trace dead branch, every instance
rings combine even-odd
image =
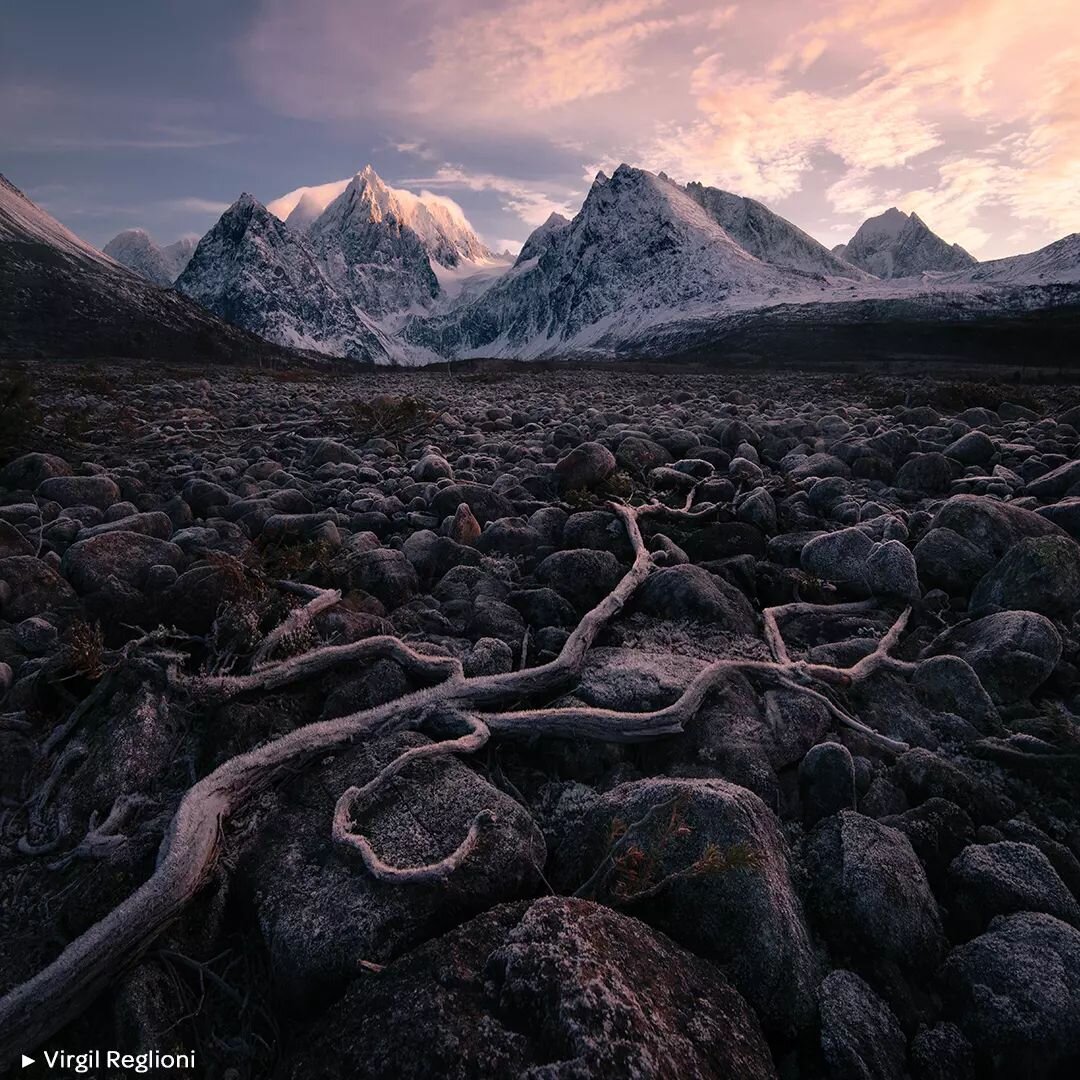
[[[487,725],[476,716],[466,717],[470,729],[468,733],[457,738],[410,748],[399,755],[363,786],[348,788],[337,801],[332,821],[332,837],[334,842],[358,853],[370,874],[380,881],[402,884],[431,884],[445,881],[469,856],[475,849],[482,831],[495,823],[494,813],[487,809],[476,816],[464,841],[451,853],[441,860],[416,867],[400,868],[386,863],[375,853],[366,837],[356,832],[354,814],[358,805],[368,801],[412,761],[457,753],[473,753],[485,745],[490,735]]]
[[[385,704],[347,716],[312,723],[228,760],[187,790],[166,832],[153,874],[125,900],[66,947],[47,967],[0,999],[0,1069],[19,1053],[39,1046],[83,1010],[108,985],[114,974],[135,960],[198,892],[212,871],[219,851],[224,824],[255,795],[283,774],[349,742],[400,729],[402,718],[434,706],[455,707],[471,715],[484,706],[512,705],[529,696],[557,691],[576,675],[596,637],[622,609],[653,566],[641,536],[639,521],[650,514],[696,519],[703,513],[689,510],[693,492],[682,511],[655,504],[636,508],[613,504],[634,548],[634,563],[609,594],[584,616],[556,658],[543,666],[466,679],[458,659],[421,653],[395,637],[383,636],[339,646],[324,646],[239,676],[190,676],[170,666],[170,685],[216,702],[252,690],[277,688],[345,663],[388,656],[419,677],[443,680]],[[847,686],[882,666],[901,665],[887,654],[907,623],[905,612],[872,653],[850,669],[790,660],[758,661],[726,659],[714,662],[695,678],[677,702],[666,708],[637,714],[598,709],[538,709],[481,716],[465,740],[486,739],[487,733],[548,734],[613,741],[652,738],[680,732],[713,686],[731,671],[757,672],[793,680]],[[437,863],[417,868],[395,868],[383,863],[349,822],[352,788],[340,799],[334,822],[335,837],[359,852],[370,872],[389,881],[443,880],[471,854],[492,817],[486,812],[477,817],[460,847]],[[892,750],[901,745],[877,736],[880,745]],[[444,742],[434,752],[455,752]]]

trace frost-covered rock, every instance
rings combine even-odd
[[[424,1080],[435,1075],[487,1080],[530,1076],[652,1078],[774,1080],[776,1071],[756,1018],[743,1000],[716,968],[625,914],[582,900],[550,896],[530,904],[501,905],[407,955],[375,977],[356,980],[343,999],[315,1024],[284,1072],[293,1080],[310,1080],[340,1073],[390,1080]]]

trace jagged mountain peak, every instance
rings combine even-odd
[[[225,213],[238,215],[242,214],[249,215],[260,210],[268,213],[265,206],[251,194],[243,191]]]
[[[257,355],[282,355],[281,351],[220,320],[175,291],[158,287],[78,238],[4,178],[0,178],[0,352],[5,355],[90,356],[131,356],[141,358],[248,360]],[[129,230],[127,239],[153,245],[145,230]]]
[[[673,181],[623,163],[608,177],[594,182],[578,214],[568,223],[551,222],[533,233],[514,268],[477,298],[471,299],[443,317],[410,326],[409,339],[446,355],[540,357],[565,351],[605,350],[613,342],[674,320],[710,314],[722,307],[761,302],[779,294],[827,288],[825,279],[768,265],[738,245],[708,212]]]
[[[524,243],[515,261],[516,265],[522,264],[531,259],[540,257],[550,245],[553,238],[570,224],[570,219],[557,212],[552,212],[546,220],[531,233]]]
[[[397,351],[364,311],[360,310],[328,278],[306,237],[288,226],[251,195],[245,192],[229,207],[199,243],[176,284],[176,288],[222,318],[280,344],[366,360],[385,360]]]
[[[439,285],[427,249],[418,234],[398,216],[396,203],[379,198],[381,193],[370,178],[359,173],[310,226],[307,233],[329,279],[337,290],[366,312],[378,318],[397,313],[423,310],[439,293]]]
[[[164,286],[170,285],[178,274],[173,273],[163,251],[154,241],[146,229],[136,227],[122,231],[110,240],[103,249],[104,253],[145,279],[157,285]]]
[[[269,203],[269,209],[295,228],[310,231],[321,216],[329,212],[333,203],[339,203],[335,213],[340,217],[347,206],[349,215],[359,220],[380,221],[390,218],[415,232],[432,260],[447,269],[457,269],[462,262],[490,263],[496,257],[480,238],[457,204],[449,199],[426,190],[417,193],[387,184],[369,163],[348,179],[297,189]],[[338,201],[351,191],[350,197],[344,205]]]
[[[978,261],[958,244],[949,244],[930,229],[916,213],[906,213],[895,206],[864,221],[842,252],[843,258],[874,275],[886,279],[917,276],[925,272],[958,271],[974,266]]]

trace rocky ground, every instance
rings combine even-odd
[[[32,1047],[197,1050],[200,1076],[898,1078],[1067,1077],[1080,1065],[1080,692],[1075,614],[1080,600],[1080,408],[1058,390],[832,378],[539,371],[466,376],[437,372],[342,375],[45,365],[8,375],[0,502],[0,972],[0,1068]]]

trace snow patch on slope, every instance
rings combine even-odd
[[[13,242],[37,242],[48,245],[73,258],[108,268],[115,271],[122,269],[116,261],[80,239],[58,221],[35,204],[0,173],[0,241]]]
[[[369,202],[376,221],[391,215],[418,234],[432,260],[453,269],[460,260],[476,262],[492,258],[493,254],[480,239],[459,205],[447,197],[423,190],[419,194],[385,184],[369,164],[354,177],[319,185],[298,188],[266,204],[268,210],[295,228],[306,229],[357,179],[362,180],[369,192]]]

